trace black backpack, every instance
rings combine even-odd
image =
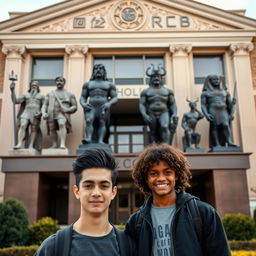
[[[59,231],[56,233],[55,242],[55,251],[54,256],[69,256],[71,247],[73,225],[71,225]],[[114,227],[114,230],[117,238],[120,251],[120,255],[132,255],[133,251],[133,245],[131,241],[126,237],[124,232]]]

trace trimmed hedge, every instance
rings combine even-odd
[[[29,244],[35,244],[40,245],[46,238],[55,233],[60,229],[60,227],[57,221],[52,219],[51,217],[43,217],[36,222],[29,226]]]
[[[238,213],[239,214],[226,214],[222,219],[223,224],[227,235],[228,240],[243,240],[241,241],[250,240],[256,237],[256,224],[254,220],[254,219],[247,215]]]
[[[38,248],[40,246],[36,245],[32,245],[30,246],[14,246],[7,248],[0,249],[0,256],[33,256]]]
[[[256,239],[253,239],[249,241],[238,241],[232,240],[234,241],[229,241],[229,243],[231,250],[251,250],[256,251]]]

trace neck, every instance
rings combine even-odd
[[[94,215],[86,213],[82,213],[79,219],[75,222],[74,226],[74,230],[82,234],[90,236],[103,236],[108,234],[112,229],[112,225],[109,223],[108,218],[108,211],[106,211],[106,213],[99,215]]]
[[[159,207],[164,207],[174,205],[176,204],[176,193],[174,190],[174,193],[171,193],[167,195],[163,196],[161,196],[153,195],[153,205]]]

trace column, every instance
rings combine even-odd
[[[256,169],[256,160],[255,156],[256,152],[256,127],[256,112],[253,93],[253,88],[251,68],[250,61],[249,52],[253,50],[253,43],[238,43],[236,44],[230,44],[230,52],[232,56],[232,59],[234,71],[234,81],[236,81],[237,87],[237,98],[236,111],[238,111],[239,120],[240,128],[240,133],[243,151],[246,152],[252,152],[250,158],[250,162],[251,168],[247,172],[247,176],[249,191],[249,195],[253,197],[253,192],[251,188],[256,187],[255,171]]]
[[[69,45],[64,49],[68,55],[67,83],[67,87],[66,89],[75,94],[78,104],[78,109],[75,114],[71,116],[73,135],[68,136],[67,141],[67,145],[69,145],[70,150],[75,153],[82,140],[84,136],[84,119],[83,110],[79,102],[83,85],[85,81],[85,58],[87,54],[88,50],[88,45]]]
[[[25,46],[13,46],[15,45],[10,46],[4,45],[2,51],[6,56],[5,66],[4,81],[3,92],[2,115],[2,119],[0,127],[0,144],[5,146],[0,148],[0,154],[4,155],[8,155],[10,150],[14,145],[14,131],[12,110],[13,106],[11,99],[10,85],[9,76],[13,70],[18,79],[16,82],[16,86],[15,90],[17,97],[22,93],[23,65],[23,58],[26,52]]]
[[[178,128],[177,126],[176,135],[174,138],[173,145],[181,149],[183,148],[182,141],[182,137],[184,134],[184,132],[180,125],[183,114],[189,110],[186,101],[186,97],[190,98],[190,91],[191,81],[190,77],[189,58],[189,54],[192,49],[192,45],[188,44],[177,44],[175,45],[170,45],[169,49],[172,57],[172,62],[173,84],[173,88],[177,106],[177,111],[179,119]]]

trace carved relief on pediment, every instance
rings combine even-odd
[[[129,31],[142,30],[146,31],[159,30],[169,31],[176,30],[223,30],[229,28],[229,26],[223,25],[213,21],[198,17],[192,14],[186,13],[181,10],[172,8],[165,7],[145,1],[131,0],[119,0],[117,1],[111,1],[107,2],[103,5],[79,11],[75,14],[70,14],[63,18],[31,28],[33,32],[69,32],[74,31],[78,32],[87,31],[114,31],[119,30]]]

